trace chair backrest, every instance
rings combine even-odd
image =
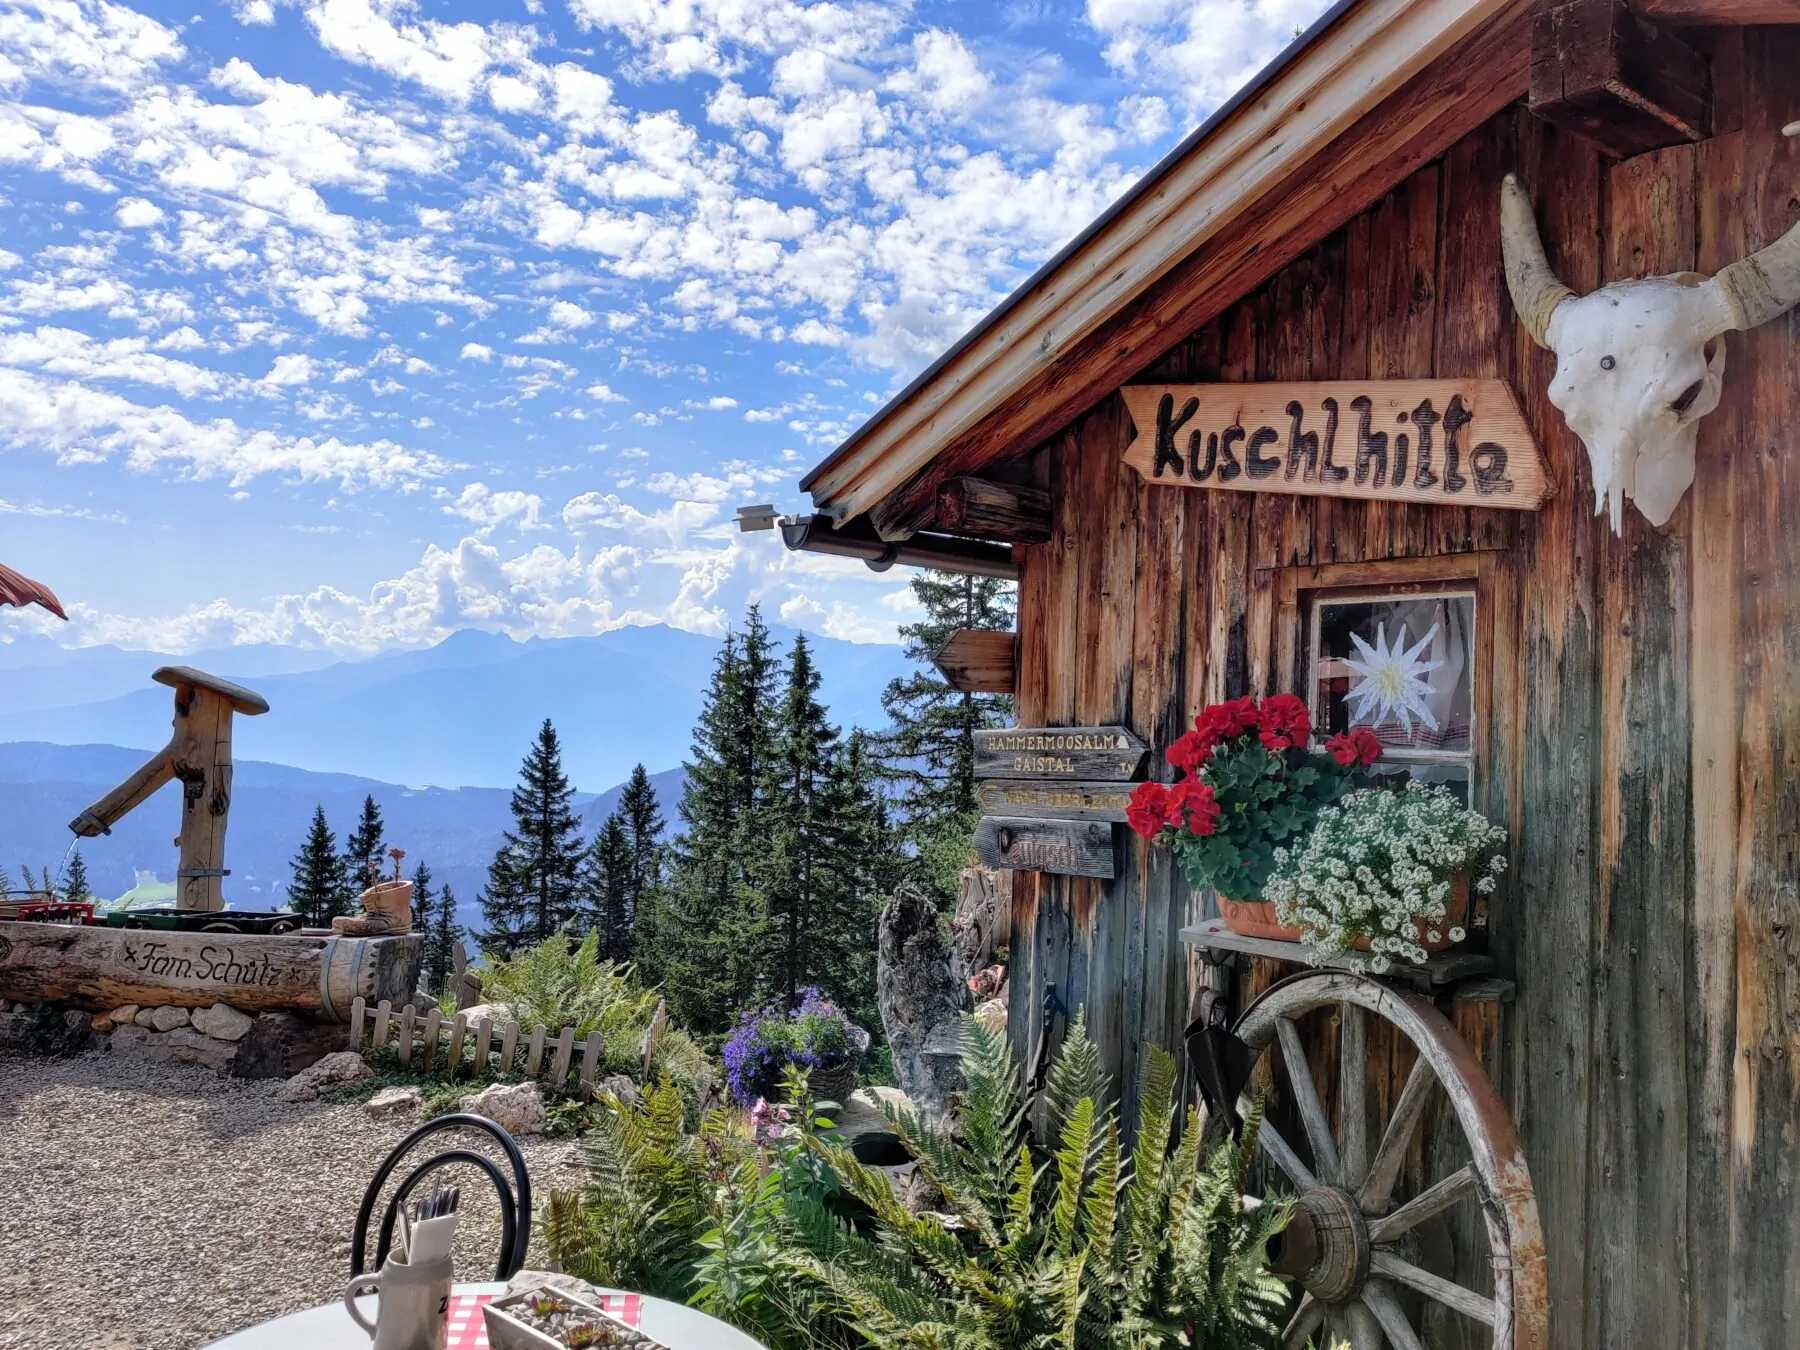
[[[497,1122],[476,1114],[458,1113],[433,1118],[414,1129],[385,1157],[364,1194],[353,1231],[350,1274],[359,1275],[366,1271],[368,1229],[376,1203],[386,1182],[414,1146],[424,1139],[446,1131],[464,1129],[489,1134],[504,1149],[512,1174],[511,1183],[494,1160],[469,1148],[451,1148],[432,1155],[408,1172],[388,1201],[383,1211],[373,1269],[380,1269],[389,1254],[399,1211],[426,1176],[454,1164],[470,1164],[483,1170],[496,1189],[502,1212],[502,1238],[494,1279],[506,1281],[523,1266],[530,1240],[532,1201],[528,1171],[515,1139]]]

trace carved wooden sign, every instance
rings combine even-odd
[[[1063,728],[1009,728],[975,731],[976,778],[1029,778],[1110,781],[1128,781],[1135,777],[1149,747],[1143,740],[1122,726]]]
[[[1132,785],[1125,783],[1096,783],[1012,780],[987,780],[978,783],[978,799],[984,814],[1031,818],[1124,822]]]
[[[1115,874],[1113,843],[1114,826],[1104,822],[993,817],[983,817],[975,830],[975,850],[983,863],[993,868],[1044,872],[1053,874],[1113,878]]]
[[[1451,505],[1537,510],[1555,489],[1509,385],[1497,379],[1126,385],[1120,391],[1136,427],[1123,459],[1147,481],[1183,486]]]

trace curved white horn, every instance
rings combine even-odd
[[[1796,223],[1779,239],[1759,251],[1724,268],[1712,280],[1711,285],[1722,309],[1719,321],[1722,328],[1744,330],[1756,327],[1781,315],[1800,302],[1800,223]]]
[[[1547,345],[1546,337],[1549,322],[1556,308],[1575,293],[1560,281],[1548,264],[1530,199],[1514,175],[1508,173],[1502,182],[1501,231],[1506,280],[1518,315],[1538,345]]]

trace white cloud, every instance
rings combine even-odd
[[[493,347],[474,342],[467,342],[460,351],[460,359],[484,362],[490,362],[494,354]]]
[[[572,302],[559,300],[551,305],[549,312],[549,322],[557,327],[565,329],[579,329],[592,325],[595,321],[595,315]]]
[[[1296,31],[1310,25],[1326,9],[1328,0],[1087,0],[1087,18],[1107,40],[1104,54],[1108,64],[1124,76],[1151,81],[1188,108],[1191,116],[1218,104],[1249,79],[1291,41]]]
[[[603,382],[597,382],[587,387],[585,391],[587,395],[603,403],[627,402],[626,397],[613,390],[610,386]]]
[[[538,495],[516,490],[493,491],[480,481],[465,486],[457,498],[443,506],[444,512],[470,521],[479,527],[479,533],[484,536],[503,524],[512,523],[520,532],[543,528],[540,518],[542,499]]]
[[[120,200],[116,208],[116,215],[120,223],[129,228],[146,228],[161,222],[166,216],[160,207],[141,197],[125,197]]]
[[[296,353],[284,353],[276,357],[269,372],[264,378],[264,383],[273,386],[295,386],[308,384],[315,378],[316,364],[309,356]]]

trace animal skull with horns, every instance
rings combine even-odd
[[[1516,310],[1534,339],[1557,354],[1557,369],[1547,394],[1588,450],[1596,494],[1596,513],[1608,508],[1614,533],[1621,531],[1624,496],[1655,526],[1668,519],[1693,479],[1698,422],[1720,402],[1725,355],[1723,333],[1757,327],[1800,303],[1800,223],[1763,249],[1722,269],[1715,277],[1686,273],[1617,282],[1580,297],[1558,279],[1548,264],[1528,195],[1510,173],[1502,185],[1502,238],[1507,282]]]

